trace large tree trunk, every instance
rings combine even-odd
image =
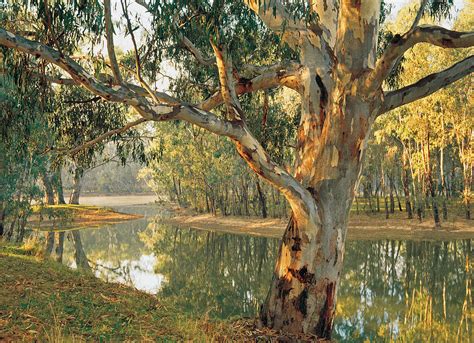
[[[305,227],[300,226],[295,219],[295,214],[291,217],[282,240],[270,290],[260,315],[261,320],[264,325],[290,332],[299,333],[314,333],[319,337],[330,338],[332,331],[336,305],[336,293],[343,265],[344,245],[347,229],[347,223],[350,206],[352,199],[352,185],[340,180],[333,183],[325,181],[317,194],[322,200],[319,211],[323,222],[316,221],[308,223]]]
[[[295,170],[295,177],[303,183],[313,196],[317,214],[311,215],[311,209],[304,209],[305,216],[292,206],[293,212],[282,240],[271,287],[260,315],[263,324],[273,328],[296,333],[313,333],[323,338],[330,338],[332,330],[336,305],[336,293],[343,264],[344,248],[349,213],[354,194],[354,189],[360,170],[368,124],[366,114],[371,112],[370,106],[346,93],[343,100],[339,97],[333,99],[331,104],[315,108],[311,105],[326,102],[324,90],[317,92],[320,88],[316,83],[309,82],[306,86],[310,88],[316,86],[315,92],[302,99],[302,125],[298,134],[297,155]],[[320,111],[318,118],[324,119],[317,125],[314,121],[314,110]]]

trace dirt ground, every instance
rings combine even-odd
[[[474,239],[474,220],[469,220],[458,218],[442,222],[439,228],[435,227],[433,220],[427,218],[420,223],[417,219],[409,220],[403,217],[407,214],[403,213],[394,213],[389,219],[385,219],[384,214],[369,215],[365,214],[351,214],[349,222],[348,240],[412,239],[414,240]],[[216,216],[209,214],[195,214],[191,211],[174,207],[170,218],[163,219],[164,222],[175,226],[222,232],[242,234],[265,237],[281,238],[287,223],[287,219],[266,219],[254,217]]]

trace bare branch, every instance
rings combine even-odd
[[[191,52],[198,61],[200,63],[206,66],[211,66],[215,65],[215,59],[213,58],[208,57],[204,56],[202,52],[186,37],[184,35],[180,35],[181,41],[184,46]]]
[[[115,52],[113,35],[114,31],[113,25],[111,17],[111,7],[110,0],[104,0],[105,24],[107,43],[107,47],[108,55],[114,77],[117,83],[120,84],[123,82],[116,56]]]
[[[242,79],[234,86],[237,95],[239,95],[281,86],[285,86],[295,90],[300,91],[301,84],[300,83],[300,65],[292,64],[284,68],[276,70],[260,75],[250,80]],[[204,110],[210,110],[218,106],[223,103],[223,98],[220,90],[197,106]]]
[[[131,37],[134,48],[135,57],[136,65],[136,75],[142,87],[147,90],[149,94],[156,103],[160,103],[160,99],[156,95],[149,85],[146,83],[141,74],[141,65],[139,53],[135,37],[130,18],[129,18],[127,6],[127,0],[120,0],[124,17],[125,17],[127,24],[128,31]]]
[[[221,91],[222,97],[227,108],[227,112],[228,118],[232,120],[236,120],[240,121],[244,119],[244,115],[236,94],[232,73],[232,62],[230,56],[228,56],[225,50],[217,46],[211,42],[211,44],[215,53],[221,87]]]
[[[165,105],[160,103],[152,105],[137,92],[133,92],[127,87],[118,85],[111,88],[100,83],[91,76],[78,64],[70,58],[61,55],[55,50],[40,43],[31,41],[0,28],[0,45],[33,55],[43,59],[59,67],[71,75],[74,81],[83,86],[93,93],[109,101],[120,102],[134,107],[143,117],[120,128],[109,132],[70,151],[69,154],[73,154],[82,149],[148,120],[160,121],[177,120],[183,120],[219,135],[226,136],[234,140],[240,154],[258,174],[262,176],[279,189],[289,201],[292,208],[299,218],[307,218],[311,216],[317,216],[315,203],[310,192],[303,187],[298,181],[282,168],[276,165],[242,122],[234,121],[228,121],[218,117],[214,114],[177,100],[177,104]],[[147,92],[143,88],[136,86],[136,90]],[[172,98],[165,94],[168,99]]]
[[[462,48],[474,46],[474,32],[461,32],[453,31],[437,26],[418,26],[413,30],[406,33],[402,36],[396,35],[392,41],[376,64],[375,68],[369,75],[367,81],[368,88],[373,90],[379,88],[384,80],[386,79],[396,65],[398,61],[408,49],[420,43],[428,43],[445,48]]]
[[[204,55],[188,38],[181,34],[179,36],[182,44],[192,53],[199,63],[200,63],[206,66],[210,66],[215,65],[215,61],[214,58],[212,58],[205,56]],[[135,2],[151,12],[151,7],[147,4],[145,0],[135,0]]]
[[[419,24],[420,21],[424,13],[428,0],[420,0],[420,6],[417,12],[417,14],[411,26],[409,31],[413,31]]]
[[[140,118],[136,120],[132,122],[131,122],[120,128],[109,131],[79,146],[68,151],[67,154],[68,155],[72,156],[76,154],[82,150],[86,149],[112,136],[118,134],[122,133],[134,127],[147,121],[149,120],[145,118]]]
[[[449,68],[437,73],[431,74],[415,83],[397,90],[387,93],[383,104],[379,112],[379,115],[401,106],[423,98],[429,95],[474,72],[474,55],[473,55],[455,64]]]

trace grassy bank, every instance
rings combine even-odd
[[[175,312],[173,308],[161,302],[155,297],[118,284],[108,284],[90,275],[83,274],[51,261],[41,261],[30,255],[33,251],[13,246],[0,245],[0,341],[44,341],[55,342],[62,341],[137,340],[141,341],[161,339],[178,340],[193,338],[199,340],[213,340],[238,335],[233,326],[225,323],[200,319],[193,319]]]
[[[0,244],[0,342],[35,341],[45,342],[118,341],[182,341],[191,340],[200,342],[219,341],[293,341],[296,337],[282,336],[273,331],[256,329],[253,324],[253,320],[242,320],[226,321],[203,318],[194,318],[189,315],[181,313],[171,304],[165,302],[156,297],[119,284],[106,283],[92,276],[68,268],[55,262],[40,260],[33,255],[36,249]],[[297,337],[304,341],[314,341],[313,337]]]

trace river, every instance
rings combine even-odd
[[[81,229],[84,250],[98,277],[110,282],[119,282],[172,301],[178,310],[195,315],[222,318],[253,317],[266,296],[278,248],[278,239],[174,228],[160,223],[160,214],[155,205],[144,205],[140,199],[114,200],[86,198],[85,203],[99,205],[107,204],[118,211],[143,214],[145,218],[96,229]],[[344,269],[338,294],[338,304],[334,335],[337,340],[354,342],[395,340],[411,342],[433,342],[471,341],[473,320],[471,310],[472,240],[419,241],[401,240],[347,241]],[[75,268],[72,244],[66,241],[64,262]]]

